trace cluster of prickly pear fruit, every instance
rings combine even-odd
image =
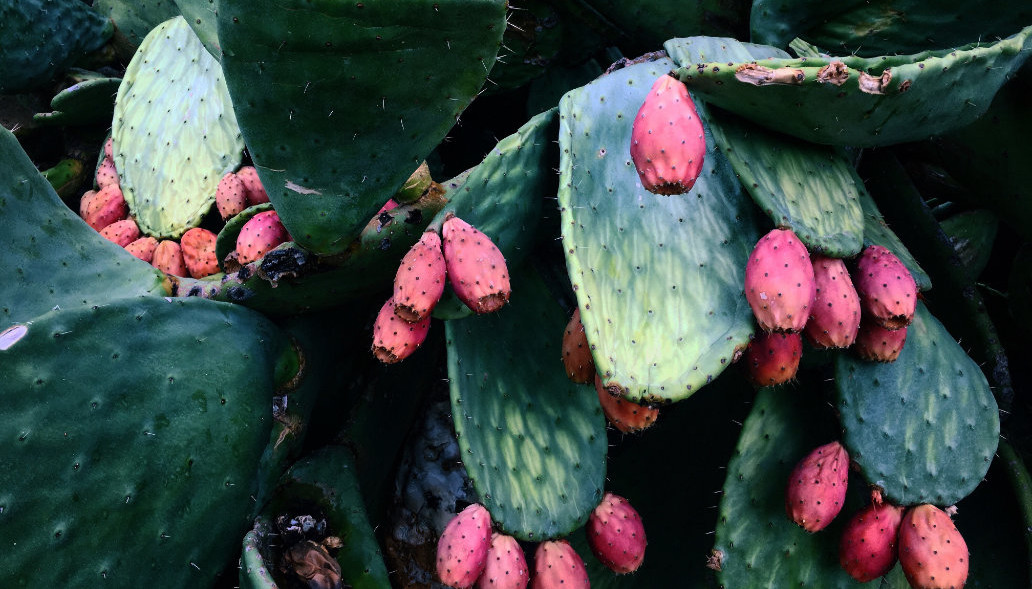
[[[704,162],[706,147],[705,133],[693,101],[684,84],[672,76],[664,75],[656,80],[634,119],[630,149],[631,157],[643,186],[651,192],[664,195],[682,194],[690,191],[699,175]]]

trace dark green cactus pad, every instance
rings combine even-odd
[[[52,112],[35,114],[33,120],[44,125],[85,125],[103,122],[105,126],[110,122],[114,108],[114,98],[121,83],[121,78],[114,78],[91,72],[82,71],[76,77],[83,79],[56,94],[51,101]]]
[[[302,0],[219,0],[218,35],[224,52],[223,63],[243,134],[262,181],[283,222],[299,245],[322,255],[345,251],[380,206],[389,199],[454,125],[457,117],[480,89],[494,61],[505,26],[506,1],[500,0],[409,0],[387,3],[313,3]]]
[[[973,282],[978,278],[990,260],[993,244],[998,230],[999,220],[995,214],[985,209],[960,212],[943,220],[939,223],[953,245],[960,262],[960,266],[967,281]]]
[[[759,237],[759,221],[754,207],[724,156],[714,150],[711,136],[703,170],[690,193],[666,198],[644,190],[628,154],[633,120],[653,81],[674,66],[669,59],[624,67],[566,95],[561,102],[560,139],[561,156],[559,202],[562,213],[563,244],[570,276],[599,374],[607,386],[619,386],[629,399],[656,402],[676,401],[690,396],[729,366],[737,350],[746,346],[754,329],[754,317],[742,293],[746,260]],[[700,115],[705,121],[706,113],[700,104]]]
[[[612,22],[628,37],[628,41],[622,41],[621,46],[628,43],[637,51],[653,50],[668,39],[682,35],[687,31],[702,35],[724,36],[746,38],[751,3],[746,0],[704,0],[688,3],[673,3],[662,0],[640,0],[633,2],[623,2],[619,0],[589,0],[588,4],[597,10]]]
[[[84,54],[99,48],[110,38],[114,30],[111,21],[97,13],[80,0],[21,0],[5,2],[0,7],[0,94],[12,94],[31,89],[47,82],[70,66]]]
[[[861,188],[860,193],[860,202],[864,215],[864,246],[873,244],[885,247],[895,254],[903,263],[912,275],[920,291],[925,291],[932,288],[931,278],[922,268],[900,239],[886,223],[874,200],[865,188]],[[861,186],[858,182],[857,186]]]
[[[118,30],[118,44],[122,45],[119,50],[121,54],[129,53],[138,48],[150,31],[161,23],[180,14],[179,10],[173,0],[95,0],[94,9],[113,20]]]
[[[723,107],[763,126],[818,143],[867,147],[919,140],[960,128],[976,119],[986,111],[998,89],[1018,70],[1032,51],[1032,25],[1012,36],[988,45],[969,45],[958,49],[899,56],[867,58],[845,57],[752,60],[685,64],[675,72],[693,93],[716,106]]]
[[[998,408],[985,376],[935,317],[920,303],[913,322],[907,329],[906,343],[898,359],[891,363],[866,362],[848,353],[841,354],[836,363],[837,406],[844,431],[843,443],[867,480],[883,488],[886,496],[903,505],[926,503],[949,506],[970,494],[983,479],[998,445],[1000,426]]]
[[[0,403],[0,456],[5,466],[0,473],[0,521],[7,539],[0,574],[3,586],[96,586],[138,587],[141,579],[159,579],[170,587],[209,586],[240,547],[239,541],[259,509],[254,498],[260,483],[259,460],[269,440],[272,418],[271,405],[279,356],[294,353],[280,330],[260,315],[242,307],[199,300],[167,300],[158,296],[113,300],[98,306],[57,309],[26,321],[21,338],[8,338],[0,353]]]
[[[57,306],[67,310],[101,305],[112,298],[166,293],[161,273],[100,236],[66,206],[35,167],[14,136],[5,129],[0,129],[0,249],[0,275],[5,276],[0,282],[0,331],[13,323],[26,321]]]
[[[177,238],[190,228],[198,225],[214,204],[216,189],[222,177],[239,166],[244,145],[220,65],[213,59],[180,15],[159,25],[147,35],[127,69],[116,99],[112,128],[115,164],[119,174],[123,195],[142,233],[160,238]]]
[[[512,282],[519,287],[510,304],[497,313],[446,322],[449,377],[453,417],[465,468],[485,506],[500,529],[520,539],[538,541],[563,536],[583,524],[602,498],[607,448],[605,422],[594,388],[570,382],[561,364],[561,338],[568,317],[551,296],[541,279],[525,265],[520,272],[514,271]]]
[[[727,465],[727,476],[719,509],[714,550],[720,554],[721,562],[717,577],[723,587],[819,587],[823,589],[861,587],[838,564],[838,539],[846,521],[863,503],[864,484],[857,476],[851,477],[846,504],[837,518],[825,529],[816,533],[806,532],[787,516],[785,508],[785,491],[789,476],[796,463],[816,447],[838,439],[836,424],[821,396],[811,388],[786,390],[767,387],[760,390],[742,430],[734,456]]]
[[[217,30],[217,0],[175,0],[175,4],[184,18],[191,27],[204,46],[215,60],[221,61],[221,48],[218,41]]]

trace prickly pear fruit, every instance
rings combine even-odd
[[[584,327],[580,319],[579,306],[574,311],[565,329],[562,345],[562,359],[567,374],[571,381],[584,384],[591,383],[596,374],[596,370]]]
[[[269,198],[262,184],[256,169],[252,166],[242,166],[236,173],[237,177],[241,180],[245,189],[245,194],[248,206],[269,202]]]
[[[120,185],[120,180],[113,159],[105,157],[101,162],[97,169],[95,177],[98,187],[103,188],[110,185]]]
[[[488,551],[485,570],[476,583],[477,589],[526,589],[530,580],[530,575],[524,553],[519,543],[513,536],[497,533],[493,533],[491,541],[491,545]]]
[[[180,240],[181,249],[186,267],[193,278],[201,278],[215,274],[219,272],[219,267],[215,251],[217,235],[205,228],[195,227],[185,231]]]
[[[87,190],[80,199],[79,210],[79,216],[85,219],[87,212],[90,208],[92,200],[96,196],[97,192],[96,190]]]
[[[817,448],[801,460],[794,468],[789,478],[786,493],[786,510],[789,518],[809,532],[816,532],[826,527],[840,511],[844,503],[848,481],[849,459],[848,454],[841,444],[836,441]]]
[[[900,329],[910,324],[916,309],[917,289],[915,280],[902,262],[887,248],[876,245],[870,245],[863,250],[857,262],[856,273],[854,282],[859,296],[863,317],[874,321],[886,329]]]
[[[909,584],[916,589],[958,589],[964,586],[968,575],[969,563],[969,553],[966,543],[948,514],[933,505],[923,504],[909,509],[903,517],[899,533],[899,561]]]
[[[86,210],[83,218],[89,226],[98,232],[114,222],[127,218],[129,212],[128,206],[118,185],[109,185],[98,191],[86,204]]]
[[[242,181],[236,173],[232,172],[228,172],[223,177],[218,184],[215,195],[216,208],[224,221],[246,209],[247,207],[246,190]]]
[[[759,324],[764,331],[797,332],[802,330],[809,316],[816,294],[816,287],[813,264],[805,247],[791,229],[774,229],[760,239],[749,257],[745,271],[745,292],[746,298]]]
[[[171,240],[162,240],[157,245],[154,251],[151,265],[167,274],[180,277],[186,277],[188,273],[179,243]]]
[[[596,373],[595,380],[595,386],[603,412],[606,417],[607,421],[623,433],[631,433],[641,431],[650,427],[655,423],[659,415],[659,409],[636,404],[623,398],[619,393],[612,394],[603,386],[601,378]]]
[[[897,359],[905,344],[907,328],[892,330],[886,329],[873,321],[864,318],[861,322],[853,349],[862,359],[881,362],[892,362]]]
[[[154,237],[146,236],[137,239],[125,246],[125,249],[134,256],[148,263],[153,261],[154,254],[158,244],[158,240]]]
[[[840,564],[843,569],[859,582],[864,583],[885,575],[893,568],[897,559],[897,540],[904,509],[902,507],[883,502],[877,503],[873,502],[853,516],[843,531],[840,541]]]
[[[429,316],[443,294],[446,280],[446,264],[439,235],[432,230],[423,233],[419,241],[410,248],[401,261],[394,282],[395,313],[407,322],[418,322]]]
[[[237,261],[243,265],[259,259],[275,247],[289,240],[290,237],[275,211],[266,211],[257,214],[245,223],[241,228],[236,244]]]
[[[643,561],[647,541],[642,520],[639,514],[626,499],[612,493],[606,493],[600,503],[590,514],[586,529],[589,546],[596,558],[608,568],[618,574],[624,574],[636,571]]]
[[[108,137],[104,144],[103,150],[104,152],[104,157],[108,159],[113,159],[113,137]]]
[[[772,386],[785,383],[793,379],[797,373],[802,353],[802,339],[800,333],[776,333],[760,332],[747,346],[743,359],[748,379],[757,386]]]
[[[437,551],[437,572],[440,579],[444,584],[460,589],[472,587],[485,570],[489,550],[492,544],[491,517],[486,508],[479,504],[472,504],[453,517],[446,526],[438,542]],[[393,317],[393,309],[389,313]]]
[[[817,255],[812,257],[816,288],[816,295],[804,331],[809,341],[817,348],[846,348],[852,345],[856,338],[861,316],[861,310],[858,295],[843,260]]]
[[[124,248],[131,243],[140,237],[140,231],[136,223],[131,219],[124,219],[115,222],[105,227],[100,231],[100,235]]]
[[[541,542],[535,551],[534,566],[534,573],[531,580],[531,589],[588,589],[590,585],[585,563],[567,540],[557,540]]]
[[[372,352],[381,362],[390,364],[399,362],[413,353],[424,342],[430,326],[431,317],[428,315],[419,322],[411,323],[398,317],[395,312],[395,303],[392,296],[380,310],[374,323]]]
[[[633,121],[630,154],[642,184],[650,192],[666,195],[686,193],[692,188],[702,168],[706,149],[705,133],[691,97],[683,83],[669,75],[663,75],[654,83]]]
[[[442,227],[443,248],[448,278],[456,295],[470,309],[479,314],[494,312],[504,306],[509,299],[511,292],[508,269],[503,255],[496,245],[484,234],[458,217],[449,215]]]
[[[380,208],[376,214],[378,216],[383,213],[388,212],[400,206],[398,202],[391,198]]]

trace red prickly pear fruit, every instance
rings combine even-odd
[[[89,201],[83,218],[89,226],[98,232],[114,222],[125,219],[130,211],[120,189],[117,185],[109,185],[98,191]]]
[[[608,568],[618,574],[626,574],[636,571],[643,561],[647,541],[642,518],[626,499],[611,493],[606,493],[601,502],[591,513],[585,529],[590,549],[598,560]]]
[[[450,216],[444,223],[442,227],[443,248],[448,278],[456,295],[465,305],[478,314],[488,313],[496,311],[506,304],[511,294],[511,290],[508,269],[503,255],[497,246],[484,234],[457,216]]]
[[[383,305],[374,323],[372,352],[382,362],[388,364],[397,363],[411,355],[424,341],[429,330],[431,319],[429,315],[419,322],[411,323],[398,317],[395,312],[395,304],[393,296]]]
[[[534,573],[531,579],[531,589],[590,589],[590,583],[585,563],[567,540],[557,540],[541,542],[535,551],[534,566]]]
[[[241,229],[236,242],[237,259],[239,263],[244,264],[260,259],[272,249],[290,239],[288,232],[280,221],[278,214],[274,211],[266,211],[257,214],[245,223]]]
[[[748,345],[744,354],[745,369],[748,379],[758,387],[779,385],[792,380],[798,371],[802,352],[802,336],[798,333],[773,333],[761,332]]]
[[[702,169],[706,150],[706,142],[704,130],[693,101],[684,84],[670,75],[664,75],[655,81],[633,121],[630,154],[643,186],[649,191],[657,194],[668,195],[687,193],[692,188]]]
[[[764,331],[797,332],[802,330],[809,316],[816,294],[814,270],[808,251],[793,231],[786,229],[774,229],[759,240],[750,256],[745,269],[745,292],[746,298],[759,324]]]
[[[897,540],[904,509],[902,507],[883,502],[870,504],[853,516],[844,529],[840,541],[840,566],[858,582],[865,583],[887,574],[897,562]]]
[[[96,197],[97,191],[95,190],[87,190],[80,199],[79,212],[79,216],[85,219],[87,212],[90,208],[92,200]]]
[[[169,275],[181,277],[186,277],[188,273],[179,243],[171,240],[162,240],[157,245],[154,251],[151,263],[154,267]]]
[[[477,589],[526,589],[530,581],[529,571],[524,553],[519,543],[513,536],[497,533],[492,534],[491,546],[488,551],[485,570],[476,583]]]
[[[595,386],[603,412],[608,422],[623,433],[632,433],[644,430],[652,426],[659,417],[659,409],[637,404],[623,398],[619,391],[612,393],[603,386],[601,377],[596,374],[595,379]]]
[[[393,298],[395,302],[395,313],[407,322],[418,322],[429,316],[444,292],[446,276],[446,265],[440,237],[436,232],[428,231],[423,233],[419,241],[411,247],[402,259],[395,277]]]
[[[243,166],[235,173],[243,183],[245,190],[245,194],[248,206],[270,202],[268,195],[262,184],[256,169],[252,166]]]
[[[579,308],[576,307],[565,329],[562,345],[562,359],[567,375],[571,381],[578,383],[585,384],[592,382],[596,374],[596,369],[584,327],[581,321]]]
[[[881,362],[893,362],[897,359],[905,344],[907,328],[892,330],[886,329],[880,325],[865,318],[861,321],[858,333],[853,349],[862,359]]]
[[[858,293],[864,318],[869,319],[890,330],[900,329],[910,324],[916,311],[917,293],[916,282],[903,263],[891,252],[882,246],[870,245],[863,250],[857,263],[855,278],[854,282]]]
[[[97,169],[95,177],[98,187],[103,188],[110,185],[120,185],[120,180],[113,159],[105,157]]]
[[[899,561],[909,584],[916,589],[959,589],[964,586],[969,572],[969,552],[965,541],[948,514],[933,505],[923,504],[909,509],[903,517],[899,533]]]
[[[816,448],[795,466],[789,478],[786,493],[786,512],[794,522],[809,532],[816,532],[826,527],[838,514],[843,506],[846,494],[848,480],[849,460],[848,454],[842,445],[836,441]]]
[[[818,255],[812,257],[816,288],[816,295],[804,331],[809,341],[817,348],[846,348],[852,345],[856,338],[861,316],[859,297],[843,260]]]
[[[380,208],[376,214],[377,216],[383,213],[388,212],[398,207],[399,203],[392,198],[391,198]]]
[[[216,234],[206,229],[196,227],[188,230],[183,234],[180,240],[181,249],[186,267],[190,275],[194,278],[201,278],[218,273],[219,269],[216,253]]]
[[[108,137],[104,144],[103,150],[104,152],[104,158],[113,160],[113,137]]]
[[[159,242],[155,237],[146,236],[137,239],[125,246],[125,249],[134,256],[150,264],[153,260],[155,251]]]
[[[453,517],[446,526],[438,542],[436,567],[439,578],[446,585],[460,589],[472,587],[483,573],[487,564],[488,553],[492,543],[492,527],[490,514],[485,507],[479,504],[472,504]]]
[[[215,197],[216,207],[223,220],[226,220],[247,208],[246,190],[242,181],[237,174],[230,172],[223,176],[218,185],[216,190]]]
[[[136,223],[131,219],[125,219],[115,222],[105,227],[100,232],[101,236],[124,248],[131,243],[140,237],[140,231]]]

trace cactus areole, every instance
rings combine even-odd
[[[634,120],[631,139],[630,154],[643,186],[651,192],[664,195],[683,194],[691,190],[702,168],[706,149],[705,133],[694,104],[684,84],[670,75],[664,75],[655,81]]]

